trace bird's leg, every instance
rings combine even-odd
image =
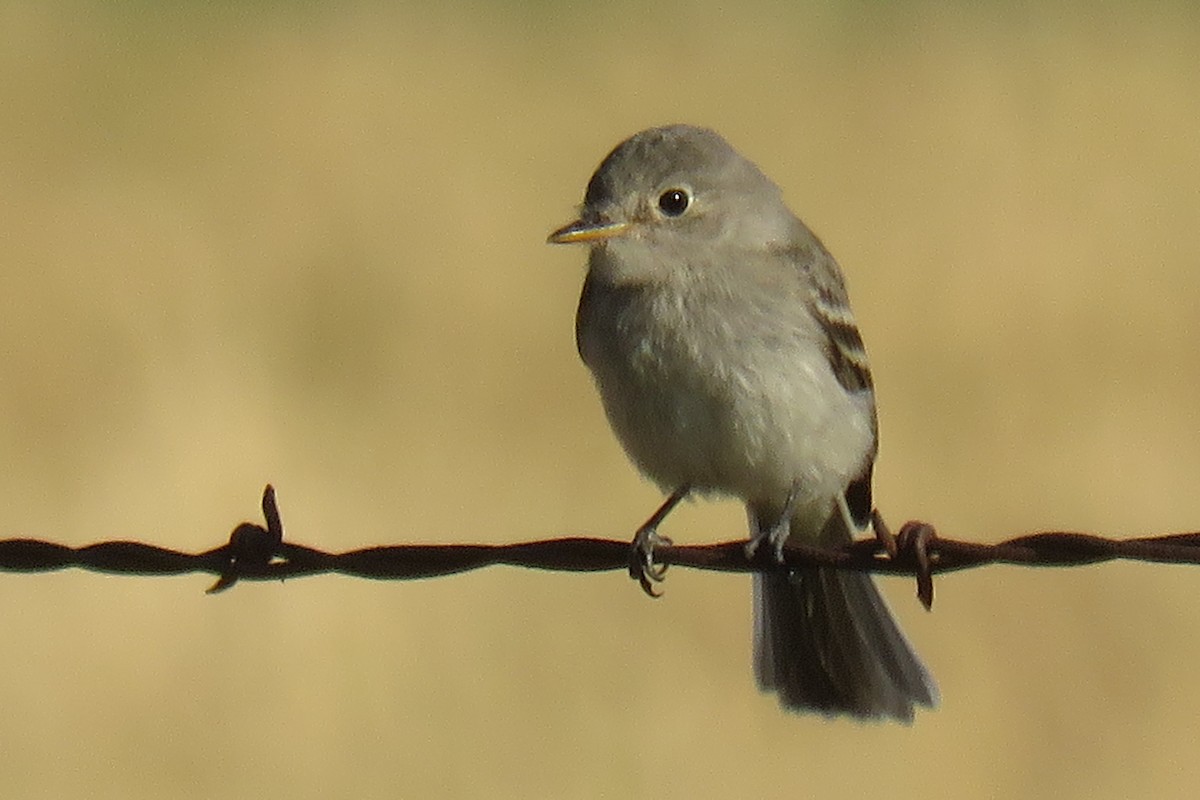
[[[631,544],[629,568],[630,576],[639,582],[644,591],[653,598],[660,595],[654,591],[652,582],[661,582],[664,578],[667,567],[663,565],[656,565],[654,561],[654,547],[661,545],[668,545],[672,543],[670,539],[659,534],[657,528],[665,518],[690,492],[690,484],[685,483],[677,488],[644,524],[638,528]]]
[[[783,550],[790,533],[790,525],[791,519],[795,512],[799,494],[799,482],[795,481],[792,485],[786,498],[783,510],[773,525],[765,529],[759,525],[754,526],[750,537],[745,546],[746,559],[752,559],[760,546],[765,540],[773,547],[776,563],[784,563]]]

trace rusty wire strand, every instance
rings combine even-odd
[[[246,522],[235,527],[226,545],[193,554],[132,541],[110,541],[75,547],[34,539],[0,539],[0,572],[43,572],[73,567],[97,572],[128,575],[173,575],[203,572],[219,576],[209,593],[224,591],[240,580],[274,580],[329,573],[383,580],[430,578],[499,565],[558,571],[594,571],[625,570],[629,568],[630,544],[626,541],[573,537],[497,545],[411,545],[377,546],[335,554],[285,541],[273,487],[267,485],[261,502],[267,526]],[[1086,533],[1044,532],[1016,537],[993,545],[939,538],[928,523],[907,522],[893,539],[877,517],[880,538],[858,540],[836,549],[788,545],[783,566],[764,556],[770,548],[761,548],[754,558],[746,558],[744,540],[692,546],[663,546],[655,549],[656,560],[668,566],[735,572],[746,572],[814,566],[916,577],[920,600],[929,608],[933,599],[933,575],[992,564],[1060,567],[1085,565],[1120,559],[1159,563],[1200,564],[1200,532],[1115,540]]]

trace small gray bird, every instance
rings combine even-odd
[[[877,435],[872,376],[838,265],[816,236],[784,206],[778,187],[714,131],[683,125],[648,129],[622,142],[604,159],[588,184],[580,218],[550,235],[550,243],[589,243],[591,248],[576,324],[577,349],[594,376],[609,422],[630,457],[670,497],[634,536],[633,571],[647,589],[664,574],[653,558],[654,545],[669,542],[656,527],[690,492],[734,496],[745,502],[750,525],[749,554],[765,541],[780,561],[786,541],[837,546],[871,525],[871,482]],[[761,690],[777,692],[781,705],[789,710],[912,721],[914,704],[936,705],[935,684],[897,626],[868,574],[822,569],[755,574],[754,670]]]

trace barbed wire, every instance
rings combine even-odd
[[[245,521],[234,528],[227,544],[199,553],[188,553],[133,541],[109,541],[75,547],[29,538],[0,540],[0,572],[42,572],[78,568],[102,573],[149,576],[206,573],[219,576],[207,593],[226,591],[240,580],[276,580],[320,574],[337,574],[378,580],[406,580],[437,577],[498,565],[557,571],[591,572],[628,569],[637,576],[629,542],[585,537],[571,537],[497,545],[472,544],[375,546],[336,554],[285,541],[274,488],[267,484],[261,501],[266,526]],[[1072,532],[1039,532],[989,545],[941,538],[927,522],[907,522],[894,537],[877,513],[874,519],[877,538],[856,540],[838,548],[787,545],[783,565],[775,562],[767,547],[748,558],[744,539],[705,545],[655,547],[655,560],[663,565],[715,571],[752,572],[814,566],[916,577],[918,598],[929,609],[933,601],[933,575],[994,564],[1054,567],[1078,566],[1116,560],[1200,565],[1200,532],[1122,539]]]

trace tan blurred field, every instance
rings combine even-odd
[[[682,120],[714,126],[765,169],[842,262],[875,368],[883,433],[877,499],[890,520],[931,519],[947,535],[984,540],[1053,527],[1124,536],[1200,528],[1200,15],[1185,4],[1019,4],[946,11],[937,3],[664,4],[531,4],[264,4],[5,2],[0,9],[0,534],[78,543],[127,537],[196,551],[216,545],[255,511],[263,483],[277,485],[290,538],[336,551],[374,543],[508,541],[575,533],[627,538],[659,500],[619,452],[574,349],[572,327],[584,252],[542,244],[547,231],[569,219],[595,164],[620,138],[649,125]],[[1078,570],[987,569],[941,578],[934,613],[923,613],[907,580],[883,581],[894,608],[940,681],[944,706],[903,729],[785,716],[752,686],[748,578],[676,570],[654,604],[621,574],[578,576],[501,569],[413,584],[325,577],[247,586],[206,598],[206,577],[126,578],[76,572],[0,576],[0,785],[5,797],[173,798],[306,797],[1184,797],[1200,782],[1195,749],[1200,717],[1200,570],[1113,564]],[[665,531],[686,543],[741,536],[742,514],[734,503],[693,503]]]

